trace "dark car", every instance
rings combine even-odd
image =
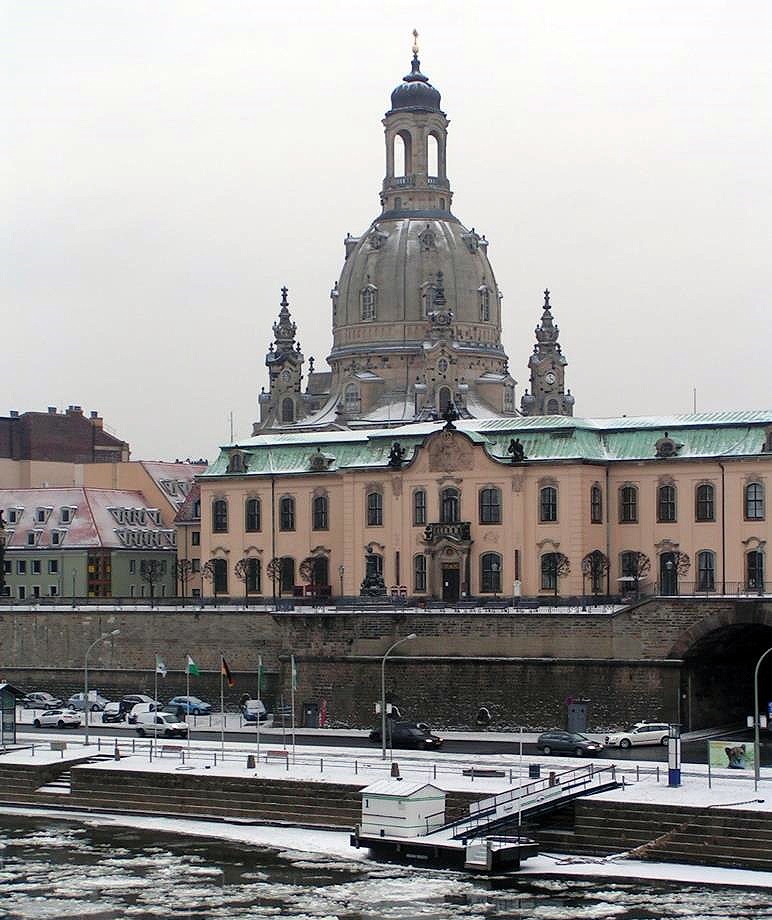
[[[387,720],[387,745],[396,748],[437,749],[443,744],[443,739],[433,734],[425,723],[408,722]],[[369,741],[380,744],[382,739],[381,727],[377,726],[370,732]]]
[[[580,757],[589,754],[595,754],[601,752],[604,748],[604,744],[591,740],[582,734],[558,730],[553,730],[539,735],[536,744],[537,748],[545,754],[556,753],[562,753],[573,754]]]
[[[128,696],[117,702],[111,702],[106,704],[102,714],[102,723],[113,722],[120,722],[127,721],[129,714],[137,701],[135,696]]]

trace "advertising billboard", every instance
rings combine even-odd
[[[712,740],[708,742],[709,752],[709,762],[712,767],[718,767],[750,771],[754,771],[754,749],[753,744],[740,742],[733,740]]]

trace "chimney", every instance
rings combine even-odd
[[[90,421],[93,427],[99,429],[103,429],[103,419],[99,417],[98,412],[96,411],[90,411]]]
[[[10,414],[9,412],[11,418],[18,418],[19,414],[18,410],[10,410]]]
[[[46,408],[49,415],[56,415],[57,413],[57,408],[54,406],[50,406]]]

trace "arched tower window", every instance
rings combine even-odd
[[[556,415],[560,414],[559,405],[558,401],[555,399],[550,399],[547,404],[547,415]]]
[[[452,400],[452,395],[449,387],[441,387],[439,391],[439,411],[441,415],[446,412]]]
[[[429,134],[427,138],[427,170],[428,176],[436,177],[440,176],[439,153],[439,145],[437,137],[433,134]]]
[[[283,423],[289,423],[294,421],[294,403],[291,397],[286,397],[282,400],[281,409],[281,418]]]
[[[377,313],[377,289],[373,284],[368,284],[360,293],[360,310],[361,322],[375,321]]]
[[[344,393],[344,407],[347,413],[355,413],[359,411],[360,407],[360,395],[358,386],[353,383],[349,383],[346,387]]]
[[[478,289],[479,297],[479,306],[480,322],[490,322],[490,292],[487,286],[483,285]]]
[[[409,131],[400,131],[394,138],[393,154],[394,172],[394,177],[400,177],[407,176],[412,174],[412,139]]]

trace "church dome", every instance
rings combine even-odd
[[[432,112],[440,112],[441,93],[430,84],[427,77],[420,72],[420,62],[415,54],[411,66],[411,73],[406,75],[403,79],[403,83],[394,89],[391,95],[391,112],[402,110]]]

